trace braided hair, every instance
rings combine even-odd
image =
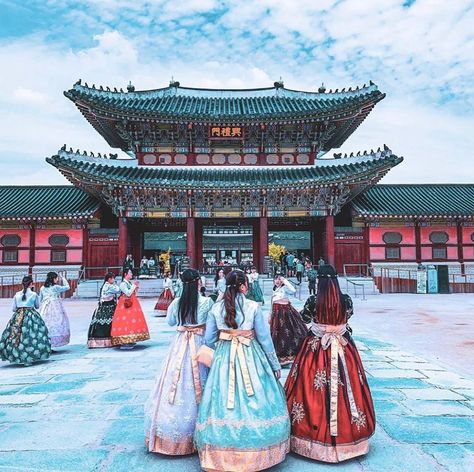
[[[248,284],[248,280],[246,274],[241,270],[234,270],[229,273],[226,278],[226,290],[224,294],[224,300],[225,316],[224,321],[229,328],[236,329],[238,328],[236,318],[237,314],[236,309],[236,299],[240,291],[241,286]],[[245,315],[238,299],[239,306],[245,320]]]
[[[200,281],[200,273],[195,269],[190,268],[183,271],[180,277],[183,283],[183,291],[179,300],[179,306],[178,310],[179,316],[179,325],[192,324],[197,324],[197,316],[199,296],[198,285]]]
[[[23,290],[22,301],[25,301],[26,299],[26,293],[30,285],[33,281],[33,279],[32,277],[28,275],[23,277],[22,282]]]

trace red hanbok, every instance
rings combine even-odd
[[[129,344],[150,339],[150,335],[143,311],[135,292],[132,292],[129,298],[126,294],[122,294],[119,299],[116,307],[111,326],[111,338],[113,347],[125,344]]]
[[[170,278],[166,278],[163,285],[164,289],[160,295],[154,309],[157,311],[157,316],[166,316],[168,308],[172,301],[173,301],[174,297],[172,289],[172,281]]]
[[[355,344],[346,328],[347,315],[345,309],[332,305],[319,320],[317,315],[310,332],[302,344],[285,384],[285,388],[292,426],[291,433],[291,450],[299,455],[326,462],[339,462],[368,453],[369,446],[368,439],[375,431],[375,414],[370,391],[362,363]],[[318,289],[318,295],[326,289],[321,285],[337,283],[332,294],[337,293],[338,304],[344,304],[335,275],[321,283],[321,277]],[[334,314],[327,317],[327,313]]]

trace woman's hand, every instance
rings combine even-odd
[[[277,380],[279,380],[281,377],[281,369],[273,372],[275,373],[274,374]]]

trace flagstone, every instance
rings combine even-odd
[[[412,389],[399,389],[408,399],[419,400],[465,400],[465,397],[457,393],[447,389],[437,388],[431,387],[433,388],[424,388],[420,389],[416,388]]]

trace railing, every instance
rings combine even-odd
[[[347,278],[346,279],[346,289],[348,293],[349,291],[349,283],[353,285],[354,287],[354,297],[357,298],[358,298],[357,291],[357,287],[361,287],[362,289],[362,300],[366,301],[365,292],[365,288],[364,284],[360,283],[357,283]]]
[[[373,273],[372,268],[369,264],[349,263],[343,265],[343,272],[345,277],[373,277]]]
[[[22,289],[21,281],[26,274],[16,273],[18,274],[0,275],[0,298],[12,298],[15,294],[17,292]],[[32,274],[34,290],[38,293],[41,287],[46,280],[47,272],[37,272]],[[76,279],[68,280],[71,289],[61,295],[65,298],[68,298],[72,296],[77,286],[78,280]],[[67,270],[57,271],[58,275],[62,278],[66,278]]]
[[[79,281],[89,280],[102,279],[102,281],[107,272],[113,272],[116,276],[120,276],[123,269],[122,266],[96,266],[92,267],[84,267],[80,270],[79,277]],[[134,275],[138,275],[137,274],[134,269]]]

